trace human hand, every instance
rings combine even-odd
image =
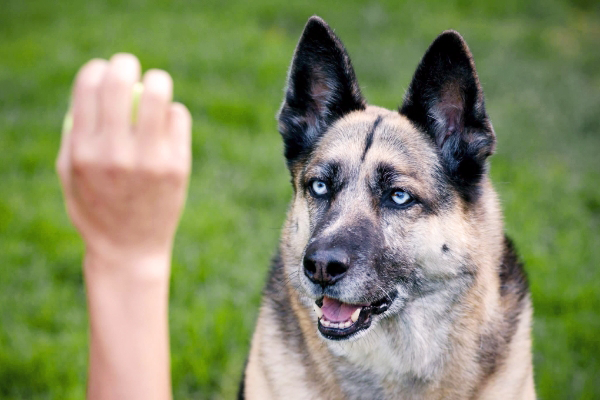
[[[176,228],[184,205],[191,163],[191,117],[184,105],[172,102],[172,79],[165,71],[149,70],[143,77],[144,90],[141,97],[136,125],[132,125],[132,89],[140,77],[140,66],[138,60],[130,54],[117,54],[109,61],[94,59],[82,67],[76,77],[71,111],[73,120],[71,132],[64,132],[57,162],[57,168],[63,188],[68,215],[84,239],[86,246],[86,258],[101,258],[104,266],[121,264],[110,260],[142,260],[154,257],[169,258]]]

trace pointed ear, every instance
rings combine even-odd
[[[453,183],[468,201],[474,200],[478,192],[478,184],[486,171],[486,158],[493,153],[495,146],[495,134],[485,109],[484,98],[470,50],[462,37],[456,31],[445,31],[432,43],[418,66],[400,111],[421,129],[428,133],[439,150],[446,171]]]
[[[350,112],[365,109],[365,103],[360,92],[350,60],[343,45],[327,24],[321,18],[314,16],[309,19],[297,46],[289,72],[285,98],[278,116],[280,132],[284,141],[286,159],[290,167],[303,156],[309,153],[319,137],[338,119]]]

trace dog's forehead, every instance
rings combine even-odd
[[[334,162],[348,169],[355,170],[359,169],[366,172],[383,163],[392,166],[401,173],[408,175],[426,177],[428,171],[433,171],[437,164],[437,156],[430,140],[421,132],[406,118],[397,112],[393,112],[382,108],[370,106],[367,110],[352,113],[337,122],[324,136],[320,141],[314,155],[313,161],[320,163]],[[368,165],[373,168],[363,168]]]

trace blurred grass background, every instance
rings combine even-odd
[[[114,1],[63,2],[4,0],[0,7],[0,321],[0,398],[72,399],[84,397],[87,359],[87,319],[80,265],[83,245],[66,217],[54,168],[62,121],[74,72],[88,59],[125,51],[138,55],[144,68],[163,68],[173,75],[177,100],[184,102],[194,115],[194,167],[188,203],[177,238],[172,275],[170,320],[174,393],[176,398],[233,399],[247,352],[265,276],[291,194],[274,117],[282,98],[285,75],[297,40],[309,15],[318,14],[329,22],[347,46],[368,101],[392,109],[399,104],[415,67],[429,44],[443,29],[458,29],[471,45],[499,142],[497,154],[492,158],[492,175],[503,202],[507,231],[515,240],[529,272],[535,308],[534,337],[536,385],[540,399],[599,399],[600,395],[600,7],[596,0],[486,1],[473,5],[463,0],[416,2],[393,1],[292,3],[269,0],[241,1]]]

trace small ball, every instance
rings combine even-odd
[[[132,102],[131,119],[132,125],[136,125],[138,111],[141,95],[143,91],[144,86],[140,81],[134,84],[132,91]],[[71,131],[73,124],[73,120],[71,106],[69,106],[69,109],[64,118],[62,128],[62,134],[68,133]]]

